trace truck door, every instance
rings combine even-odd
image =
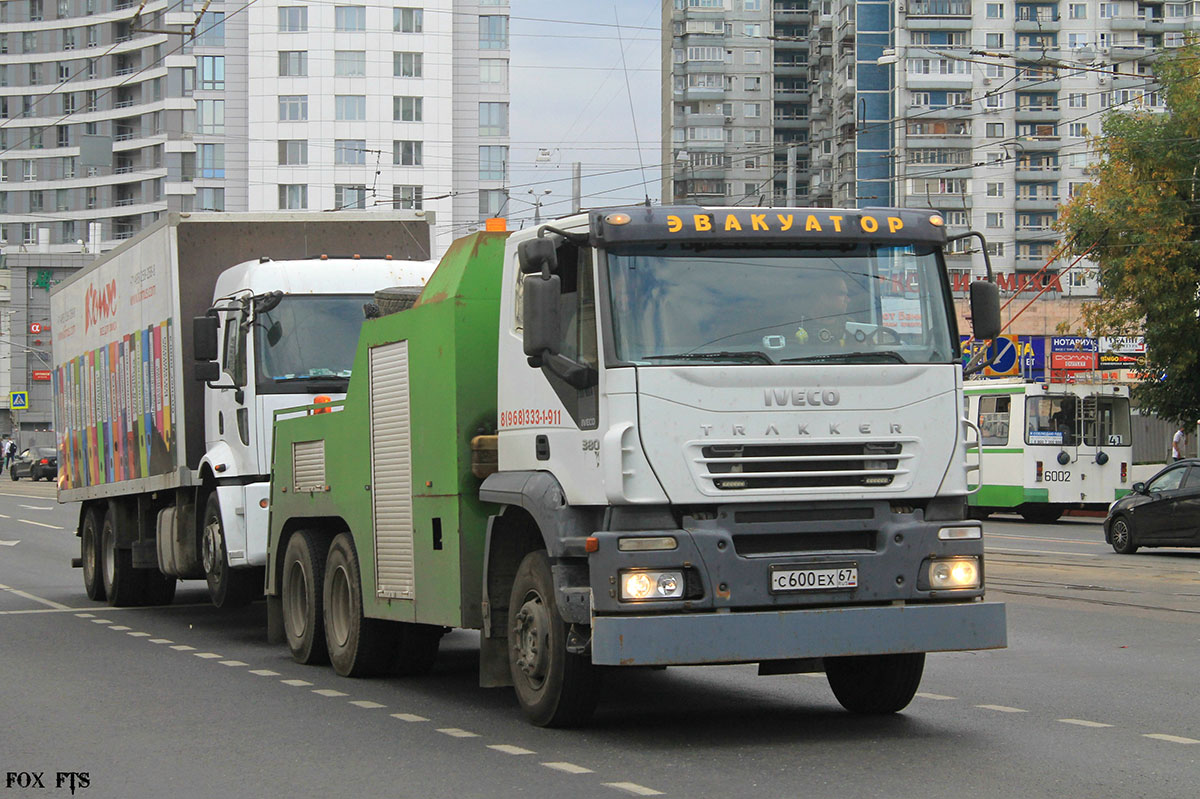
[[[245,310],[226,314],[222,340],[222,369],[225,376],[224,382],[234,387],[218,391],[212,403],[216,411],[216,438],[223,441],[234,451],[236,458],[236,474],[253,474],[258,472],[256,461],[256,449],[250,445],[254,439],[254,419],[250,409],[253,404],[253,386],[249,378],[250,371],[249,356],[249,327]]]

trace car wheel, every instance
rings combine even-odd
[[[10,476],[12,481],[17,481],[18,477],[16,469],[14,464],[14,466],[10,467]]]
[[[1111,543],[1115,552],[1119,554],[1134,554],[1138,548],[1134,538],[1132,521],[1126,516],[1120,515],[1114,518],[1111,527]]]

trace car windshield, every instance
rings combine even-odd
[[[689,364],[721,366],[733,363],[949,363],[957,360],[939,251],[928,247],[868,245],[792,246],[769,248],[674,244],[609,251],[607,265],[616,354],[621,361],[644,364]]]
[[[329,384],[345,384],[351,373],[359,335],[364,318],[363,309],[364,297],[356,295],[293,295],[285,297],[274,309],[257,314],[256,357],[259,391],[263,393],[289,393],[303,390],[303,384],[310,383],[330,389]]]
[[[35,449],[35,457],[44,458],[56,457],[57,453],[56,449],[48,447],[43,447]]]

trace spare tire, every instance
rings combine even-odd
[[[387,315],[409,309],[413,306],[423,290],[422,286],[395,286],[376,291],[374,295],[374,303],[379,309],[381,315]]]

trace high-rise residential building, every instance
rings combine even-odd
[[[0,229],[8,247],[77,252],[82,239],[104,249],[136,234],[165,211],[395,208],[435,210],[439,226],[452,234],[464,232],[498,205],[506,183],[508,143],[508,0],[348,0],[341,2],[266,0],[247,4],[212,0],[6,0],[0,3]]]
[[[786,141],[796,139],[797,203],[846,207],[888,205],[936,208],[943,213],[952,233],[972,229],[985,233],[1003,287],[1016,288],[1057,254],[1062,239],[1054,228],[1060,207],[1088,178],[1089,138],[1099,133],[1101,117],[1110,108],[1164,109],[1153,75],[1154,62],[1182,44],[1188,32],[1200,29],[1200,2],[1000,0],[674,0],[664,15],[664,160],[668,165],[663,197],[712,203],[782,204],[787,173]],[[1087,263],[1042,282],[1052,287],[1051,296],[1095,293],[1095,277]],[[960,281],[983,272],[983,256],[962,241],[948,260]],[[808,82],[802,95],[786,48],[806,40]],[[744,112],[747,80],[772,87],[760,100],[765,117],[748,119]],[[769,143],[768,173],[753,177],[744,169],[760,138]],[[748,70],[742,51],[761,48],[765,58],[760,74]],[[753,197],[753,181],[776,189]],[[1051,262],[1052,271],[1067,266],[1060,258]]]

